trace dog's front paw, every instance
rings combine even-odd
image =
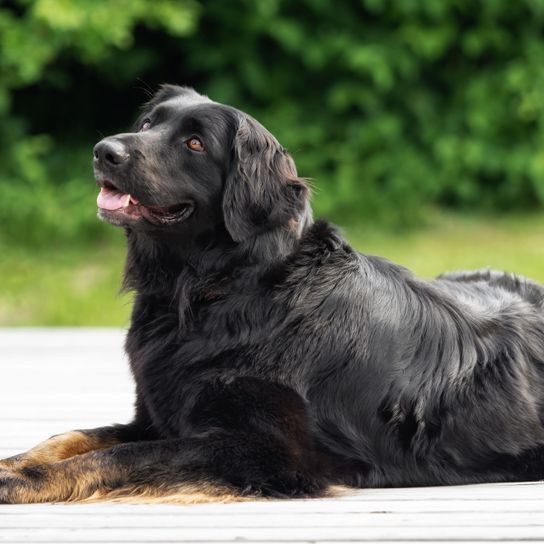
[[[15,504],[23,502],[30,502],[28,501],[23,501],[24,497],[28,495],[28,485],[24,478],[22,478],[15,472],[2,469],[0,472],[0,504]]]
[[[44,470],[40,467],[31,467],[20,470],[0,469],[0,504],[21,504],[43,502],[47,500],[48,482],[47,476]]]
[[[0,462],[0,504],[1,502],[2,492],[5,488],[9,487],[9,482],[19,477],[18,472],[11,463]],[[5,485],[3,484],[5,480]]]

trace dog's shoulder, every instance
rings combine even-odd
[[[291,263],[293,267],[302,267],[307,266],[323,268],[325,270],[332,268],[340,268],[358,263],[359,258],[358,254],[343,237],[339,229],[324,220],[318,220],[307,230],[301,239],[298,249],[292,256]]]

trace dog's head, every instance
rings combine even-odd
[[[165,232],[186,236],[196,235],[223,226],[234,242],[242,242],[277,229],[298,233],[310,219],[307,184],[298,177],[293,160],[272,135],[249,115],[230,107],[216,103],[188,88],[164,85],[146,106],[133,132],[107,137],[95,146],[93,163],[96,180],[101,189],[97,201],[100,217],[110,223],[136,231]]]

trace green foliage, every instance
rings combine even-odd
[[[425,203],[436,202],[453,206],[498,209],[541,206],[544,201],[544,2],[530,0],[472,3],[459,0],[425,0],[336,2],[321,0],[261,2],[252,10],[253,3],[239,0],[235,9],[232,3],[215,3],[203,16],[215,31],[207,36],[209,46],[216,51],[213,55],[201,49],[195,63],[205,68],[212,95],[222,95],[253,110],[293,150],[303,175],[317,176],[319,210],[339,216],[365,217],[395,224],[405,224],[417,219],[417,210]],[[237,24],[236,12],[245,12],[244,25]],[[235,33],[237,43],[219,48]]]
[[[316,211],[340,221],[363,221],[399,227],[416,223],[429,204],[489,210],[542,209],[544,199],[544,0],[499,0],[477,3],[460,0],[300,0],[209,0],[13,0],[0,6],[0,218],[2,237],[42,243],[53,238],[67,241],[106,235],[94,219],[93,192],[88,157],[98,131],[123,131],[144,94],[134,88],[144,82],[153,88],[162,81],[191,84],[218,101],[230,103],[255,115],[291,150],[302,175],[314,179]]]

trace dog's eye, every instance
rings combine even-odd
[[[188,148],[194,151],[203,151],[204,149],[203,143],[202,143],[200,139],[196,137],[192,137],[185,142]]]
[[[144,119],[140,127],[140,131],[145,131],[149,129],[151,125],[151,121],[149,118],[145,118],[147,119]]]

